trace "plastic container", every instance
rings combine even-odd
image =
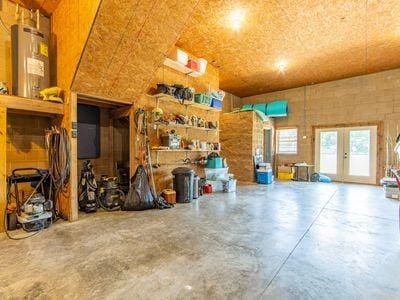
[[[257,183],[260,184],[271,184],[273,181],[272,170],[270,171],[265,172],[261,171],[257,171],[256,173],[257,177]]]
[[[189,59],[187,64],[186,66],[191,69],[195,71],[198,71],[198,65],[196,61],[192,59]]]
[[[180,167],[173,170],[172,173],[174,175],[173,182],[173,188],[176,192],[176,202],[181,203],[191,202],[193,199],[194,172],[191,168]]]
[[[218,168],[223,168],[223,161],[222,157],[208,157],[207,160],[207,168],[217,169]]]
[[[198,72],[199,72],[203,74],[206,72],[207,64],[207,60],[203,59],[204,58],[200,58],[197,60],[198,68]]]
[[[213,192],[213,189],[211,184],[206,183],[203,187],[203,190],[205,194],[208,194]]]
[[[385,197],[387,198],[396,199],[400,199],[400,191],[398,187],[393,187],[385,186],[384,189],[385,193]]]
[[[212,191],[215,192],[222,192],[223,190],[223,181],[219,180],[207,180],[206,183],[211,185],[212,187]]]
[[[222,109],[222,103],[224,103],[220,100],[216,98],[212,98],[211,105],[211,107],[219,109]]]
[[[176,61],[184,65],[187,65],[188,63],[188,54],[184,51],[178,48],[175,49],[177,50],[173,52],[175,53],[172,53],[171,59]]]
[[[226,180],[229,178],[228,171],[229,168],[204,168],[206,179],[211,180]]]
[[[174,190],[168,189],[166,189],[162,191],[162,194],[166,201],[170,204],[175,204],[176,202],[176,192]]]
[[[292,180],[294,177],[294,173],[280,172],[278,172],[278,179],[281,180]]]
[[[195,103],[204,104],[202,105],[210,106],[211,104],[212,99],[209,95],[201,93],[196,93],[194,99]]]
[[[199,185],[200,177],[196,175],[194,176],[193,187],[193,199],[198,199],[199,197]]]
[[[231,179],[229,180],[224,180],[222,181],[223,185],[223,192],[236,192],[237,179]]]

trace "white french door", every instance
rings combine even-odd
[[[360,127],[352,127],[320,129],[316,129],[315,154],[315,159],[316,171],[329,176],[335,181],[375,184],[376,180],[377,148],[377,126],[362,126]]]

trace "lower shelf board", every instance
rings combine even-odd
[[[62,103],[58,103],[40,100],[7,95],[0,95],[0,106],[6,107],[8,111],[12,113],[16,113],[32,115],[46,115],[50,116],[59,115],[64,115],[64,106]]]

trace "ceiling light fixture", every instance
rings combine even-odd
[[[238,31],[239,31],[242,26],[243,20],[244,22],[245,15],[244,11],[240,9],[236,9],[232,11],[231,10],[230,19],[230,23],[233,30]]]
[[[279,61],[278,61],[276,65],[280,73],[281,71],[281,73],[284,72],[287,66],[287,62],[285,60],[281,60]]]

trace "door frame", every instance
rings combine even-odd
[[[315,163],[316,159],[316,155],[315,151],[316,147],[316,133],[317,129],[330,129],[339,128],[354,127],[373,126],[377,126],[377,147],[376,170],[376,180],[375,184],[379,186],[379,178],[383,177],[384,171],[383,167],[384,155],[383,147],[384,143],[383,138],[384,136],[383,131],[384,127],[383,125],[383,121],[371,121],[369,122],[364,122],[335,124],[313,125],[312,128],[312,143],[311,148],[312,154],[312,158]]]

